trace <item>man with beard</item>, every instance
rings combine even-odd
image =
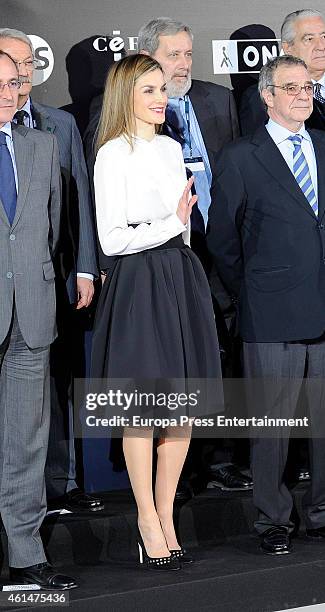
[[[138,52],[153,56],[161,65],[165,75],[168,99],[164,129],[164,133],[181,142],[186,168],[195,176],[195,189],[198,196],[198,204],[193,209],[191,217],[191,247],[198,256],[210,280],[220,344],[225,348],[230,342],[222,311],[231,311],[232,305],[215,272],[206,245],[205,233],[210,202],[210,188],[216,169],[215,158],[220,149],[239,135],[237,116],[232,92],[227,88],[213,83],[191,79],[193,34],[188,25],[170,18],[161,17],[152,20],[141,27],[138,36]],[[202,467],[198,456],[202,451],[202,444],[194,438],[183,473],[185,480],[192,470],[204,472],[199,477],[198,487],[202,486],[208,472],[209,486],[216,486],[222,489],[246,489],[251,487],[251,479],[241,473],[233,463],[233,448],[226,449],[223,444],[206,444],[202,454],[206,456]],[[178,497],[185,493],[181,478],[178,490]],[[227,374],[234,375],[232,362]]]

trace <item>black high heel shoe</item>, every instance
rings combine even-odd
[[[171,554],[169,557],[165,557],[157,558],[149,557],[147,553],[138,527],[137,533],[139,557],[140,564],[145,565],[147,569],[153,570],[168,571],[173,571],[181,569],[181,566],[179,560]]]
[[[194,558],[186,552],[186,550],[182,547],[179,549],[171,549],[170,551],[171,555],[174,559],[178,559],[182,564],[189,564],[194,563]]]

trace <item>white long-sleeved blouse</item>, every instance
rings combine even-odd
[[[177,142],[166,136],[156,135],[150,142],[135,136],[133,152],[123,136],[110,141],[101,147],[97,154],[94,171],[95,198],[98,233],[103,252],[107,255],[123,255],[136,253],[157,246],[182,233],[185,244],[189,244],[189,223],[185,226],[176,214],[178,203],[186,184],[186,174],[181,147]],[[130,227],[129,224],[138,224],[136,228]]]

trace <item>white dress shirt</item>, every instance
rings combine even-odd
[[[293,174],[293,158],[294,144],[287,138],[298,134],[303,136],[301,146],[307,162],[309,169],[316,197],[318,197],[317,180],[317,162],[311,137],[303,125],[299,131],[300,132],[294,133],[280,125],[271,119],[267,122],[266,127],[269,134],[275,143]]]
[[[134,136],[134,151],[123,136],[107,142],[98,151],[94,169],[94,180],[97,223],[99,239],[103,251],[107,256],[132,254],[161,245],[170,239],[182,233],[184,242],[189,245],[189,223],[185,226],[176,214],[178,203],[187,181],[181,145],[167,136],[156,135],[149,141]],[[136,228],[128,226],[131,224],[138,224]]]

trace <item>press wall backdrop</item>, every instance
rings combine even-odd
[[[38,102],[64,108],[73,113],[82,134],[88,122],[91,99],[101,92],[108,66],[120,58],[122,53],[136,52],[137,46],[137,32],[142,24],[157,16],[169,16],[187,23],[193,28],[194,38],[193,77],[211,81],[233,88],[237,101],[243,89],[257,79],[259,70],[268,57],[279,53],[277,41],[281,24],[285,15],[294,10],[308,7],[310,1],[288,0],[163,0],[101,0],[0,0],[0,27],[17,28],[30,35],[40,66],[35,72],[33,98]],[[85,485],[88,491],[120,488],[128,484],[126,473],[113,471],[108,440],[83,440],[83,449]],[[324,3],[319,0],[312,0],[312,8],[325,11]],[[89,346],[90,338],[89,334],[85,340]]]
[[[284,16],[294,10],[307,7],[310,3],[314,9],[323,10],[325,5],[319,0],[302,2],[298,0],[226,0],[167,0],[163,3],[155,0],[0,0],[1,14],[1,27],[11,27],[20,29],[33,36],[37,57],[42,61],[36,79],[39,84],[33,95],[38,101],[60,107],[87,97],[87,89],[94,89],[101,85],[101,76],[107,64],[118,57],[122,49],[132,52],[136,50],[138,30],[142,24],[154,17],[163,15],[186,21],[194,30],[194,54],[193,73],[195,78],[216,82],[227,86],[231,84],[230,75],[249,73],[258,70],[269,54],[275,54],[277,50],[273,40],[258,41],[257,39],[272,39],[279,34],[279,28]],[[251,42],[246,39],[255,37]]]

